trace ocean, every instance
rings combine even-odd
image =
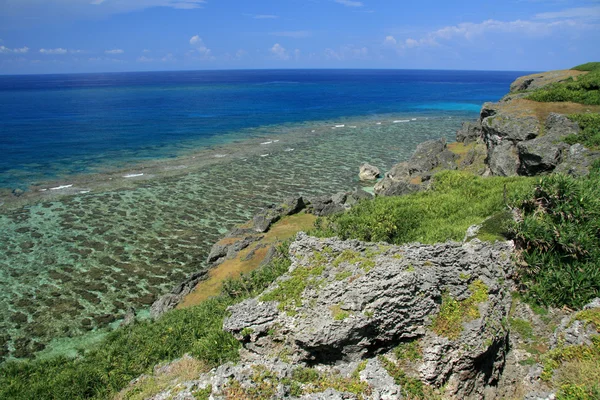
[[[0,333],[0,359],[60,353],[115,324],[131,306],[143,313],[156,298],[202,267],[209,248],[229,228],[248,219],[260,207],[288,196],[329,194],[358,187],[358,166],[366,161],[384,170],[409,157],[419,142],[444,136],[450,142],[463,120],[476,120],[481,104],[504,96],[513,80],[527,72],[387,70],[254,70],[250,71],[201,71],[21,76],[0,76]]]

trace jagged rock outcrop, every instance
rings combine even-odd
[[[461,129],[457,132],[456,137],[457,142],[463,143],[465,144],[469,144],[476,141],[481,137],[483,131],[482,130],[481,122],[479,120],[475,122],[469,121],[463,122]]]
[[[462,397],[474,395],[498,379],[506,349],[506,332],[500,322],[508,313],[510,297],[505,280],[512,270],[510,255],[513,248],[510,243],[485,244],[476,240],[465,244],[447,243],[430,246],[422,245],[391,246],[333,239],[318,239],[300,233],[290,248],[293,263],[288,274],[280,278],[259,297],[247,300],[230,308],[231,315],[224,323],[224,329],[234,334],[254,357],[271,358],[284,346],[293,362],[317,363],[354,362],[381,353],[403,341],[419,340],[423,353],[423,361],[417,368],[420,380],[436,387],[445,385],[447,394]],[[479,298],[471,313],[449,338],[432,328],[437,314],[447,301],[463,304],[473,301],[474,296]]]
[[[510,86],[510,92],[529,91],[537,89],[546,86],[550,84],[564,81],[572,77],[583,74],[582,72],[574,70],[557,70],[555,71],[550,71],[528,75],[517,78]]]
[[[380,175],[380,171],[378,168],[367,163],[365,163],[360,166],[359,171],[359,179],[362,181],[369,181],[376,180]]]
[[[402,195],[426,189],[432,175],[437,171],[445,169],[457,169],[456,161],[459,157],[448,149],[444,138],[420,143],[408,162],[402,162],[393,166],[385,175],[384,179],[377,183],[374,188],[375,194],[383,196],[389,196]]]
[[[343,192],[335,194],[332,196],[322,196],[310,198],[308,200],[307,211],[318,216],[326,216],[345,211],[361,200],[365,199],[369,199],[374,196],[369,193],[361,189],[357,189],[351,192]]]

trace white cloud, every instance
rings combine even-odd
[[[63,55],[68,53],[68,50],[67,50],[63,48],[47,49],[43,48],[38,51],[42,54],[49,55]]]
[[[571,19],[544,21],[517,20],[513,21],[500,21],[491,19],[478,23],[463,23],[456,25],[444,27],[435,31],[430,32],[419,38],[414,38],[410,37],[398,44],[398,48],[434,47],[446,44],[450,41],[457,40],[463,40],[472,41],[481,37],[487,34],[511,34],[520,35],[523,37],[542,37],[552,35],[555,31],[569,29],[573,30],[588,29],[599,29],[598,25],[582,23]],[[389,46],[395,38],[393,36],[385,38],[384,43]]]
[[[110,55],[117,55],[124,54],[124,50],[120,49],[110,49],[105,51],[105,54]]]
[[[147,49],[144,49],[142,52],[147,54],[148,53],[152,52],[151,51]]]
[[[386,46],[396,46],[397,44],[397,40],[392,36],[386,36],[386,37],[383,42],[383,45]]]
[[[174,54],[169,53],[162,58],[161,59],[162,62],[172,62],[176,61],[176,60],[173,55]]]
[[[0,46],[0,53],[9,53],[24,54],[29,52],[29,48],[25,46],[21,48],[14,48],[12,49],[4,46]]]
[[[349,7],[362,7],[363,5],[363,3],[359,1],[349,0],[334,0],[335,2],[343,5]]]
[[[153,62],[154,60],[154,59],[144,56],[142,56],[137,58],[137,62],[145,63],[149,62]]]
[[[235,57],[237,59],[241,59],[248,55],[247,51],[243,50],[244,49],[240,49],[236,52]]]
[[[534,18],[537,19],[558,19],[571,18],[592,19],[596,19],[600,18],[600,6],[595,6],[593,7],[582,7],[566,9],[561,11],[555,12],[548,12],[536,14]]]
[[[275,36],[281,37],[300,38],[306,38],[312,36],[312,33],[309,31],[282,31],[278,32],[271,32],[270,35]]]
[[[198,36],[200,35],[196,35],[192,37],[191,37],[189,41],[189,44],[195,48],[195,51],[199,53],[202,57],[207,59],[212,58],[211,54],[211,50],[204,44],[203,40]]]
[[[283,60],[289,60],[290,56],[285,48],[278,43],[277,43],[273,45],[273,47],[269,50],[271,53],[276,59]]]

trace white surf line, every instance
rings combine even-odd
[[[410,122],[410,120],[394,120],[393,123],[401,123]]]
[[[276,143],[280,141],[281,140],[273,140],[273,143]]]
[[[289,152],[294,151],[294,148],[288,148],[283,151]]]
[[[271,154],[261,154],[260,157],[266,157],[270,155]]]
[[[49,189],[41,189],[38,191],[43,192],[44,192],[48,190]]]
[[[271,144],[274,142],[272,141],[268,141],[266,142],[259,143],[262,145],[266,145]]]
[[[227,157],[227,154],[215,154],[214,157],[217,158],[222,158]]]
[[[377,122],[376,125],[381,125],[382,123],[381,122]]]
[[[316,130],[312,130],[311,133],[314,133],[315,131]]]
[[[411,121],[415,121],[418,119],[416,118],[412,118]]]
[[[49,190],[60,190],[69,188],[73,186],[74,185],[70,184],[68,185],[62,185],[57,187],[49,188]]]
[[[89,190],[83,190],[78,193],[83,194],[84,194],[92,192]]]
[[[129,174],[122,176],[125,178],[130,178],[142,176],[144,175],[144,173],[141,173],[137,174]]]
[[[349,126],[349,128],[357,128],[357,126]]]

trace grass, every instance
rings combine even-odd
[[[586,147],[593,149],[600,149],[600,113],[584,113],[582,114],[572,114],[567,117],[573,121],[577,122],[580,128],[579,134],[575,135],[570,135],[564,138],[563,141],[569,144],[581,143]]]
[[[600,173],[596,166],[589,177],[577,178],[560,175],[553,175],[539,179],[538,183],[530,192],[516,198],[513,203],[522,218],[510,229],[520,249],[523,265],[519,270],[520,280],[522,286],[523,296],[526,300],[546,306],[567,306],[578,309],[600,294]]]
[[[274,280],[288,270],[290,263],[287,257],[287,245],[279,247],[279,255],[269,264],[237,279],[225,281],[222,295],[203,302],[197,306],[169,312],[156,321],[143,321],[116,330],[98,345],[74,358],[61,357],[23,362],[9,362],[0,367],[0,399],[102,399],[112,397],[140,375],[150,373],[155,365],[179,358],[188,353],[208,368],[237,359],[240,344],[233,336],[222,330],[223,319],[227,314],[227,307],[248,297],[258,295]]]
[[[396,357],[399,361],[406,360],[412,362],[422,359],[422,350],[420,344],[418,340],[413,340],[413,341],[402,343],[395,348],[394,348],[393,352]]]
[[[600,70],[600,62],[587,62],[589,63],[582,64],[572,68],[572,70],[583,71],[589,71]]]
[[[434,243],[449,240],[462,240],[466,230],[471,225],[481,223],[486,217],[505,210],[504,193],[521,192],[528,190],[534,183],[530,178],[518,177],[505,178],[499,177],[481,178],[465,172],[453,171],[443,171],[434,176],[434,190],[397,197],[378,197],[371,201],[363,201],[347,212],[324,219],[317,220],[316,229],[310,233],[322,237],[338,236],[343,239],[357,239],[377,242],[381,241],[397,244],[411,242]]]
[[[394,378],[394,382],[401,387],[403,397],[412,400],[425,400],[436,399],[438,397],[432,388],[424,384],[418,379],[410,377],[407,375],[401,362],[394,362],[384,356],[379,356],[378,359],[389,374]]]
[[[597,63],[589,63],[573,68],[580,71],[590,71],[586,74],[583,74],[575,78],[571,77],[565,81],[551,84],[538,89],[532,92],[527,98],[539,102],[571,102],[590,105],[600,105],[600,70]]]

